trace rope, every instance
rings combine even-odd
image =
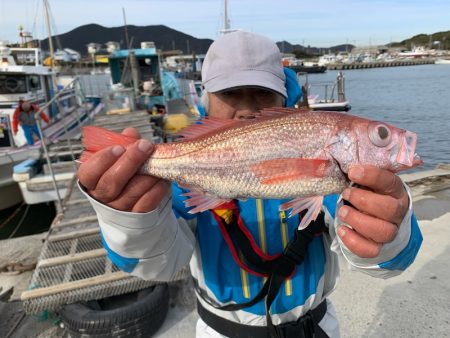
[[[22,272],[34,270],[36,266],[37,263],[26,264],[18,263],[6,263],[8,264],[1,265],[0,268],[0,274],[5,275],[17,275],[22,273]]]
[[[9,223],[10,220],[14,218],[25,204],[23,201],[22,204],[7,218],[0,226],[0,230],[4,227],[5,227],[7,223]]]
[[[9,239],[13,237],[17,231],[21,226],[26,217],[29,210],[30,205],[27,204],[27,207],[21,219],[16,227],[13,231],[8,237]]]

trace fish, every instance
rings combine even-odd
[[[139,172],[177,182],[179,186],[185,189],[185,204],[192,214],[216,208],[234,199],[244,200],[250,198],[273,199],[289,199],[280,206],[280,211],[290,209],[290,217],[308,209],[299,225],[299,229],[305,228],[311,221],[315,220],[321,209],[324,195],[340,193],[351,184],[347,174],[353,165],[370,165],[396,172],[416,167],[424,162],[415,152],[417,135],[384,122],[375,121],[345,113],[302,110],[291,108],[265,108],[252,120],[237,120],[214,118],[207,118],[180,131],[181,140],[173,143],[156,144],[154,151]],[[83,138],[84,152],[80,158],[81,162],[86,161],[95,152],[108,146],[119,145],[126,147],[135,142],[135,138],[119,134],[94,126],[83,127]]]

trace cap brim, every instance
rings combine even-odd
[[[226,74],[220,75],[203,83],[203,85],[207,91],[212,93],[219,92],[229,89],[240,87],[253,87],[266,88],[280,94],[286,98],[287,94],[284,81],[280,78],[272,73],[264,71],[260,71],[254,69],[250,70],[242,70],[238,72],[234,72],[231,74]]]

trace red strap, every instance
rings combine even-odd
[[[236,204],[235,200],[230,200],[232,201],[226,202],[213,209],[212,210],[212,211],[217,210],[226,209],[230,209],[235,210],[233,209],[238,209],[237,202]],[[213,213],[215,214],[214,211]]]
[[[213,211],[212,210],[212,214],[218,224],[223,236],[225,241],[227,244],[229,248],[233,258],[240,268],[241,268],[249,273],[259,277],[267,277],[270,275],[266,274],[262,274],[254,271],[248,268],[240,259],[238,255],[231,239],[226,229],[225,230],[225,225],[223,219],[219,216]]]
[[[279,257],[281,254],[272,255],[268,255],[261,250],[257,245],[254,239],[247,228],[245,226],[240,215],[238,210],[234,210],[234,214],[237,219],[237,220],[239,227],[244,234],[250,242],[251,245],[255,253],[260,257],[265,260],[273,260]]]
[[[232,209],[235,216],[239,227],[250,243],[252,248],[257,255],[262,259],[267,261],[274,260],[281,256],[282,254],[268,255],[262,251],[249,231],[244,224],[238,209],[237,204],[234,200],[229,202],[227,202],[214,209]],[[253,271],[242,262],[237,252],[233,242],[228,233],[224,220],[212,209],[212,213],[215,219],[218,224],[225,241],[226,242],[235,261],[241,268],[250,273],[256,276],[263,277],[269,276],[269,274],[263,274]]]

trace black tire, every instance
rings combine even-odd
[[[61,319],[65,330],[68,335],[73,338],[84,337],[100,338],[113,337],[129,337],[133,338],[140,337],[149,337],[155,333],[162,325],[168,312],[169,298],[168,288],[167,284],[160,284],[140,291],[123,295],[111,297],[100,300],[66,305],[61,312]]]

